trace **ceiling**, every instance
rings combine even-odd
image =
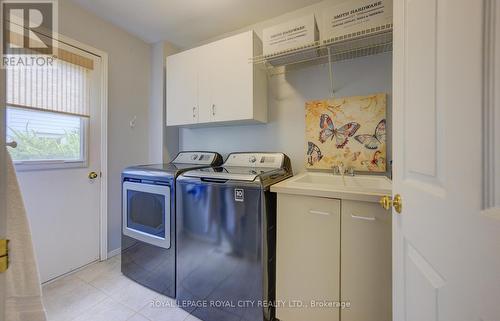
[[[321,0],[141,0],[73,0],[73,1],[104,19],[120,27],[150,43],[166,40],[181,48],[192,46],[202,41],[294,10],[319,2]]]

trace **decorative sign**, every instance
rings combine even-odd
[[[345,168],[353,168],[357,171],[386,172],[386,94],[381,93],[368,96],[358,96],[339,98],[328,100],[311,101],[306,103],[306,140],[307,144],[306,163],[306,168],[331,170],[335,166],[342,162]]]
[[[362,0],[360,1],[349,1],[326,10],[323,17],[324,21],[323,40],[339,40],[365,34],[366,31],[375,32],[386,28],[392,24],[392,0]]]

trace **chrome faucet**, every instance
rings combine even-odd
[[[339,162],[338,164],[338,168],[341,175],[344,177],[345,173],[345,168],[343,162]]]
[[[342,175],[342,177],[345,173],[345,169],[344,166],[342,162],[340,162],[336,165],[335,165],[332,167],[333,171],[333,175]]]
[[[344,162],[339,162],[338,165],[336,165],[332,167],[334,176],[335,175],[338,175],[345,176],[345,174],[348,174],[350,176],[355,176],[355,172],[353,167],[348,167],[346,168],[343,163]]]

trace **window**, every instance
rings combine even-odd
[[[15,108],[7,106],[7,141],[17,141],[18,147],[10,150],[12,159],[17,163],[24,163],[32,161],[41,162],[39,161],[85,162],[85,145],[86,119],[82,117],[61,114],[49,112],[44,112],[20,108]]]
[[[75,166],[87,166],[87,137],[90,112],[90,73],[93,68],[93,60],[60,49],[58,58],[52,67],[22,67],[10,68],[6,70],[7,89],[7,141],[17,141],[17,148],[9,149],[12,158],[16,165],[30,169]]]

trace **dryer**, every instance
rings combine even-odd
[[[176,246],[175,231],[175,181],[178,175],[190,169],[203,168],[220,165],[222,161],[222,156],[214,152],[195,152],[180,152],[172,162],[165,164],[143,165],[126,168],[122,174],[122,225],[121,270],[124,275],[145,286],[170,297],[175,297]]]

